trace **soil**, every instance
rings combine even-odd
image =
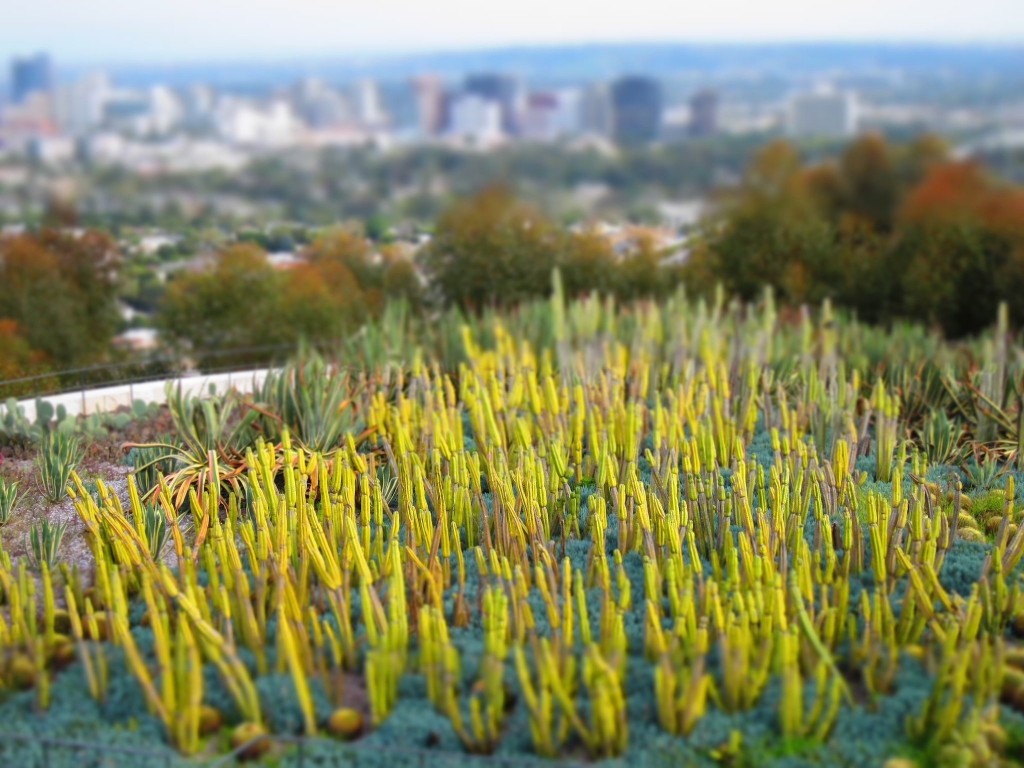
[[[92,555],[85,537],[85,527],[75,509],[74,502],[68,497],[57,503],[48,503],[40,489],[37,463],[37,447],[22,445],[0,445],[0,478],[18,484],[20,497],[11,520],[0,528],[0,542],[14,562],[29,555],[29,534],[32,527],[47,519],[52,524],[65,523],[66,527],[60,551],[60,559],[71,567],[77,567],[86,583],[91,581]],[[131,444],[153,441],[174,431],[170,413],[164,407],[155,417],[131,421],[123,430],[110,429],[102,439],[85,443],[85,457],[76,470],[85,485],[91,489],[100,480],[119,498],[124,508],[129,507],[127,478],[131,468],[124,461]]]

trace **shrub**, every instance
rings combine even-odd
[[[7,524],[11,519],[18,500],[18,487],[16,483],[9,482],[0,477],[0,526]]]
[[[40,454],[37,460],[42,488],[45,498],[51,503],[56,503],[66,496],[71,474],[83,458],[83,450],[80,440],[75,436],[62,431],[48,432],[43,441]]]
[[[51,524],[49,520],[43,520],[42,523],[34,525],[30,532],[30,557],[34,565],[38,568],[45,564],[51,572],[57,567],[59,553],[67,526],[66,522],[59,522]]]

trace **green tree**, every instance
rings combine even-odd
[[[516,199],[506,187],[494,186],[452,206],[439,219],[431,242],[425,250],[424,264],[428,277],[444,303],[475,311],[494,305],[507,306],[549,293],[552,270],[559,263],[564,241],[564,234],[536,209]]]
[[[161,303],[156,322],[166,340],[187,354],[200,366],[217,366],[266,360],[274,355],[271,347],[289,342],[293,334],[282,320],[283,279],[267,260],[265,253],[253,244],[237,244],[229,247],[217,255],[211,267],[202,271],[184,274],[169,285]]]
[[[840,160],[840,173],[844,187],[844,207],[846,215],[854,215],[869,223],[876,231],[883,232],[891,231],[898,201],[900,196],[900,183],[897,165],[887,141],[880,134],[869,133],[852,142],[843,153]]]
[[[566,296],[573,297],[594,293],[609,295],[615,292],[617,285],[617,270],[616,255],[608,240],[595,230],[589,229],[568,236],[561,269],[561,275]]]
[[[835,250],[836,233],[808,188],[807,178],[801,173],[799,159],[792,147],[778,141],[766,147],[753,163],[740,190],[725,202],[720,218],[707,229],[706,252],[700,268],[709,269],[730,292],[746,300],[755,300],[761,296],[765,286],[772,286],[783,301],[794,302],[817,302],[835,293],[838,286],[838,263]]]
[[[27,343],[57,369],[67,369],[100,361],[110,353],[110,341],[120,322],[116,301],[117,277],[121,259],[115,243],[105,234],[89,231],[78,236],[53,230],[45,230],[38,234],[29,234],[0,240],[0,317],[15,321]]]

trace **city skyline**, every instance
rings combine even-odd
[[[41,0],[26,7],[3,0],[7,12],[0,11],[0,57],[9,57],[28,50],[48,50],[70,64],[187,62],[256,59],[264,61],[323,55],[380,56],[511,47],[614,43],[754,43],[821,42],[966,43],[1012,44],[1024,41],[1024,16],[1016,12],[1015,0],[987,0],[966,5],[960,0],[915,0],[843,2],[824,7],[812,0],[780,0],[769,7],[754,7],[741,0],[726,0],[694,8],[655,0],[634,0],[627,9],[596,9],[575,0],[553,6],[540,0],[523,0],[512,9],[455,0],[436,0],[430,5],[397,0],[343,7],[318,0],[253,4],[227,0],[211,5],[195,0],[133,4],[109,0],[74,6],[55,0]]]

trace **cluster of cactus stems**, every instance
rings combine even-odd
[[[980,578],[968,595],[950,593],[938,576],[958,533],[961,508],[936,503],[924,480],[925,456],[901,442],[899,396],[881,380],[866,381],[840,364],[833,329],[809,330],[788,373],[770,366],[773,319],[735,336],[716,330],[713,315],[694,315],[687,327],[671,328],[656,306],[648,309],[630,346],[603,332],[610,309],[592,302],[571,311],[576,335],[557,329],[558,349],[539,350],[497,327],[488,346],[467,329],[463,341],[468,361],[452,374],[419,359],[354,404],[371,438],[319,454],[293,444],[286,432],[278,444],[259,442],[248,450],[236,487],[224,488],[214,454],[185,495],[162,480],[145,503],[132,479],[127,507],[101,483],[94,498],[75,477],[72,493],[94,557],[91,580],[62,568],[58,586],[47,568],[38,582],[3,555],[0,579],[8,610],[0,614],[0,679],[5,687],[30,676],[45,710],[55,646],[73,642],[93,696],[103,700],[108,685],[106,645],[118,646],[169,740],[185,753],[200,749],[204,665],[214,664],[246,722],[264,722],[254,680],[270,672],[291,676],[307,734],[319,729],[311,683],[318,681],[337,706],[354,674],[363,676],[373,725],[383,723],[396,704],[402,675],[423,675],[430,700],[469,751],[490,754],[502,740],[511,700],[506,670],[512,671],[536,753],[552,757],[579,743],[595,758],[623,754],[630,741],[625,683],[630,664],[648,663],[657,719],[667,732],[686,737],[712,708],[737,713],[757,707],[772,680],[781,684],[776,723],[781,736],[826,741],[844,708],[867,707],[891,691],[899,668],[909,657],[933,670],[936,685],[926,707],[907,722],[910,737],[943,742],[998,700],[1004,666],[1003,630],[1023,612],[1017,567],[1024,555],[1024,529],[1013,526],[1013,482]],[[480,630],[484,652],[477,670],[465,670],[454,630]],[[892,482],[889,496],[866,486],[855,459],[874,441],[878,480]],[[140,600],[155,641],[151,654],[139,650],[129,608]],[[770,434],[770,456],[755,461],[749,450],[759,429]],[[626,617],[636,610],[643,615],[643,637],[630,637]],[[566,554],[575,539],[590,542],[583,562]],[[398,480],[393,502],[381,485],[382,470]],[[631,580],[627,560],[642,562],[642,581]],[[863,575],[872,587],[853,593],[850,583]]]

